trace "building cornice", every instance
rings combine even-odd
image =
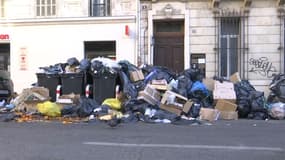
[[[124,23],[135,23],[136,17],[134,16],[114,16],[110,17],[78,17],[58,18],[43,18],[23,19],[3,19],[0,21],[0,25],[7,25],[7,24],[15,26],[19,26],[36,25],[60,25],[79,24],[105,24]]]

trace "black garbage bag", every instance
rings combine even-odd
[[[199,69],[197,64],[193,63],[189,69],[184,70],[181,74],[186,76],[191,79],[191,81],[195,82],[196,81],[202,81],[203,77],[203,76],[200,69]]]
[[[164,79],[169,83],[172,79],[176,79],[176,74],[168,69],[168,68],[160,66],[154,66],[152,67],[148,66],[150,68],[146,69],[143,70],[147,70],[148,74],[146,74],[144,82],[146,83],[146,84],[152,80],[160,80]]]
[[[132,84],[126,74],[122,71],[118,71],[119,78],[122,85],[123,90],[122,88],[122,90],[124,95],[126,95],[127,98],[132,99],[136,98],[138,94],[138,92],[134,84]]]
[[[79,117],[86,117],[92,114],[93,110],[96,108],[100,107],[100,103],[99,105],[94,99],[90,99],[85,97],[81,97],[79,100],[79,104],[78,106],[77,113]]]
[[[146,86],[146,84],[142,81],[139,81],[131,83],[135,86],[135,87],[138,92],[144,90],[144,89]]]
[[[260,120],[264,120],[268,118],[268,114],[265,112],[250,112],[252,113],[248,114],[248,118],[251,119]]]
[[[122,123],[131,123],[138,122],[139,121],[138,114],[134,113],[130,111],[128,112],[127,112],[123,115],[126,115],[122,117],[121,120]]]
[[[171,122],[177,120],[177,118],[180,116],[175,115],[177,114],[172,113],[162,110],[157,110],[153,117],[151,118],[155,120],[155,119],[164,120],[162,119],[167,119],[171,121]]]
[[[269,86],[271,86],[268,88],[272,91],[271,92],[268,98],[268,102],[272,102],[277,101],[285,102],[285,74],[279,74],[275,75],[272,81]]]
[[[182,75],[177,78],[178,82],[177,86],[177,90],[175,89],[173,89],[173,91],[185,97],[188,97],[188,90],[191,90],[192,85],[192,81],[190,80],[191,79],[183,75]]]
[[[67,64],[70,66],[78,66],[80,64],[77,58],[73,57],[72,57],[68,59],[67,60]]]
[[[123,107],[121,108],[124,108],[124,112],[130,112],[128,111],[135,112],[139,112],[143,114],[144,114],[146,109],[149,108],[151,108],[151,105],[144,101],[144,100],[130,99],[126,101],[122,104]]]
[[[248,114],[251,112],[250,97],[242,96],[240,97],[239,97],[236,103],[237,103],[237,108],[239,117],[242,118],[247,118]]]
[[[266,106],[265,98],[264,96],[264,92],[256,91],[252,91],[251,93],[250,91],[251,110],[253,112],[265,112],[267,111]]]
[[[129,62],[130,61],[124,60],[122,60],[117,63],[120,65],[121,65],[121,70],[126,73],[129,78],[129,71],[134,71],[139,70],[139,68]]]
[[[249,95],[251,91],[256,91],[256,89],[250,84],[248,80],[242,80],[239,82],[234,84],[234,88],[238,99],[239,96],[244,96]]]
[[[191,108],[190,109],[190,110],[187,114],[187,116],[189,116],[193,118],[195,118],[199,117],[200,113],[200,110],[202,106],[201,103],[199,103],[198,101],[193,103]]]
[[[200,113],[200,110],[202,106],[203,108],[202,104],[199,99],[192,99],[193,102],[191,107],[189,111],[187,113],[183,112],[183,114],[189,117],[195,118],[199,117]]]
[[[252,109],[251,102],[252,102],[251,93],[255,92],[256,91],[254,87],[250,84],[248,80],[241,80],[243,81],[234,84],[234,87],[237,99],[236,98],[236,102],[238,106],[238,114],[240,118],[247,118],[249,113],[250,113]]]
[[[101,61],[95,60],[91,62],[91,70],[93,71],[100,72],[104,67],[103,63]]]
[[[80,62],[79,67],[81,71],[89,71],[91,66],[91,62],[87,59],[82,59]]]
[[[73,105],[65,105],[61,110],[61,114],[62,116],[67,115],[72,115],[76,113],[77,107]]]
[[[65,70],[65,68],[67,64],[65,63],[56,63],[58,64],[48,66],[46,67],[39,67],[39,69],[41,69],[45,72],[43,73],[50,74],[56,74],[63,73]]]

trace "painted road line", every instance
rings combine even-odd
[[[144,144],[126,143],[119,143],[101,142],[83,142],[83,144],[89,145],[102,146],[121,147],[133,147],[152,148],[173,148],[198,149],[203,149],[222,150],[239,150],[258,151],[273,151],[284,152],[284,150],[283,148],[275,147],[266,147],[248,146],[231,146],[213,145],[190,145],[172,144]]]

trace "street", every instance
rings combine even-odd
[[[188,125],[154,124],[139,123],[129,124],[121,124],[117,127],[113,128],[101,122],[73,124],[64,124],[57,122],[49,122],[18,123],[12,122],[4,123],[0,123],[1,130],[0,135],[0,160],[74,160],[85,159],[132,160],[160,159],[163,160],[185,159],[220,160],[256,160],[284,160],[285,154],[285,142],[284,138],[285,128],[285,121],[276,121],[272,120],[266,121],[242,120],[236,121],[218,121],[211,123],[205,123],[201,125]]]

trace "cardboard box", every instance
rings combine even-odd
[[[236,83],[241,82],[241,78],[240,77],[239,72],[237,72],[233,74],[230,76],[230,81],[234,83]]]
[[[150,86],[158,90],[166,91],[168,86],[166,85],[155,85],[151,84]]]
[[[153,105],[159,104],[159,102],[161,98],[160,94],[156,89],[152,87],[148,84],[143,91],[140,91],[138,95],[137,99],[142,99],[149,103]]]
[[[168,111],[175,114],[179,116],[183,113],[181,112],[187,113],[189,112],[192,106],[193,102],[190,100],[186,102],[182,107],[180,106],[179,106],[172,104],[160,104],[160,106],[159,107],[164,110]]]
[[[220,112],[216,109],[208,108],[201,108],[200,111],[200,119],[203,120],[213,121],[218,119],[219,113]]]
[[[164,79],[160,80],[152,80],[151,82],[151,86],[156,89],[159,90],[166,91],[168,86],[167,81]]]
[[[220,112],[219,115],[219,119],[226,120],[237,120],[238,118],[238,112],[234,111],[218,111]]]
[[[188,113],[190,110],[193,104],[193,101],[189,100],[184,104],[182,111],[185,113]]]
[[[231,82],[229,82],[225,81],[221,83],[220,81],[215,81],[214,88],[214,90],[222,89],[225,90],[234,90],[234,84]]]
[[[206,87],[208,90],[213,91],[214,89],[215,84],[215,80],[213,79],[208,78],[204,78],[202,82]]]
[[[185,97],[174,92],[170,91],[166,91],[163,96],[161,100],[161,103],[164,104],[172,104],[182,106],[186,103],[188,99]]]
[[[219,99],[216,104],[215,109],[219,110],[220,111],[228,111],[235,112],[237,109],[237,104],[231,102],[223,99]]]
[[[31,90],[31,91],[39,94],[42,95],[42,96],[47,98],[48,100],[49,96],[49,89],[42,87],[33,87],[29,89]]]
[[[152,80],[151,83],[153,85],[167,85],[167,81],[164,79],[160,80]]]
[[[229,100],[230,101],[235,102],[236,98],[236,94],[234,90],[222,89],[217,89],[216,91],[216,88],[213,92],[213,96],[214,100],[223,99]]]
[[[175,114],[179,116],[180,116],[182,112],[182,108],[171,104],[166,105],[168,104],[160,104],[159,108]]]
[[[129,72],[130,76],[130,80],[133,82],[138,82],[136,81],[144,80],[144,76],[142,70],[137,70],[135,71],[131,71]]]

